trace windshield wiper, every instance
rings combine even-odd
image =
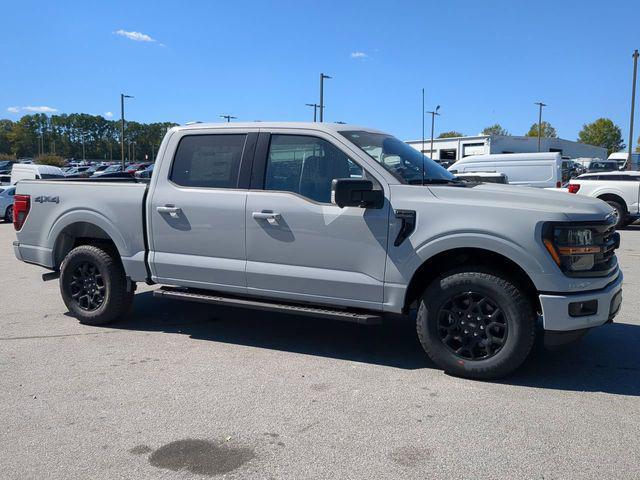
[[[426,185],[463,185],[466,183],[461,180],[457,179],[449,179],[425,178],[423,184]]]

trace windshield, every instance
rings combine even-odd
[[[112,165],[108,167],[103,171],[108,172],[116,172],[120,170],[121,166],[119,165]]]
[[[441,166],[412,147],[392,136],[385,134],[362,131],[340,131],[339,133],[356,145],[402,182],[410,184],[434,183],[455,181],[456,177]]]

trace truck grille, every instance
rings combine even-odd
[[[595,276],[605,276],[617,267],[617,260],[615,255],[615,251],[620,245],[620,234],[616,232],[614,220],[610,219],[604,224],[593,226],[595,244],[602,247],[601,253],[595,255],[595,263],[593,268],[588,274]]]

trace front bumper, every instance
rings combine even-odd
[[[542,309],[543,321],[543,329],[550,331],[568,331],[584,329],[602,325],[613,319],[619,311],[621,305],[623,276],[621,270],[617,278],[603,289],[586,293],[568,294],[540,294],[539,297]],[[591,315],[575,317],[569,315],[569,304],[576,302],[587,302],[597,300],[597,310],[595,314]]]

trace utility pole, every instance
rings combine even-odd
[[[125,127],[124,104],[124,98],[135,98],[132,96],[121,93],[121,150],[121,157],[122,169],[124,172],[125,166],[125,155],[124,151],[125,137]]]
[[[225,118],[227,121],[227,123],[230,123],[231,119],[237,119],[237,117],[230,115],[220,115],[221,118]]]
[[[306,106],[313,107],[314,111],[314,113],[313,122],[317,122],[317,110],[319,106],[318,104],[314,103],[307,103]]]
[[[538,140],[537,151],[539,152],[541,151],[541,147],[542,125],[542,111],[543,107],[547,106],[547,105],[541,102],[536,102],[535,104],[539,106],[539,111],[538,132]]]
[[[632,170],[633,168],[632,156],[633,152],[633,134],[635,106],[636,78],[637,80],[637,63],[639,55],[637,48],[633,54],[633,62],[634,60],[633,73],[632,93],[631,102],[630,127],[629,140],[628,155],[626,167],[627,170]]]
[[[135,148],[136,146],[136,141],[133,141],[132,144],[132,159],[134,163],[136,160]]]
[[[431,114],[432,118],[431,127],[431,139],[430,154],[429,158],[433,159],[433,151],[434,131],[435,116],[440,115],[438,112],[440,108],[439,104],[434,111],[425,112]]]
[[[85,160],[85,134],[83,131],[82,138],[82,158],[84,162]]]
[[[323,87],[325,79],[329,79],[333,78],[329,76],[322,73],[320,75],[320,91],[319,112],[319,122],[323,122],[324,100],[324,87]]]

